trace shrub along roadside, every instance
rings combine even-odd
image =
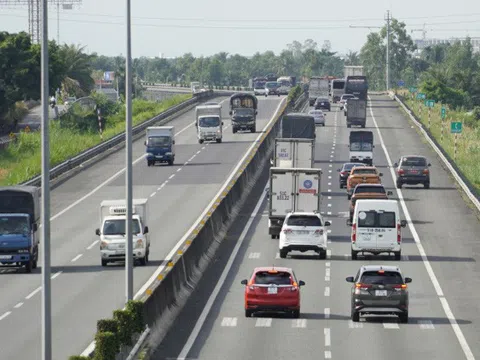
[[[295,102],[298,98],[298,97],[302,95],[303,91],[302,87],[299,85],[296,86],[292,88],[291,89],[288,95],[288,100],[287,98],[288,103],[293,102]]]
[[[428,108],[424,105],[424,101],[413,99],[411,95],[404,91],[396,93],[404,102],[421,122],[426,129],[429,129],[430,133],[451,159],[454,159],[454,134],[451,134],[450,123],[458,121],[463,123],[462,133],[457,135],[457,149],[455,163],[463,174],[471,183],[475,188],[477,196],[480,194],[480,162],[477,160],[480,159],[480,121],[476,117],[476,112],[471,114],[463,111],[450,110],[444,105],[447,109],[446,119],[442,121],[441,116],[441,112],[442,104],[438,103],[431,109],[430,128],[428,128]],[[441,135],[442,129],[443,124],[443,140]]]
[[[75,130],[62,128],[58,122],[52,121],[50,125],[50,166],[53,167],[73,157],[81,152],[115,136],[125,131],[125,108],[123,107],[120,112],[107,118],[102,140],[98,132],[89,132],[85,133]],[[0,186],[19,184],[41,173],[41,132],[33,132],[27,133],[21,132],[16,141],[5,149],[0,151]],[[137,125],[157,115],[174,106],[191,98],[192,94],[180,94],[158,103],[134,99],[133,104],[133,124]]]

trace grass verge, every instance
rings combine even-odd
[[[410,108],[415,115],[430,132],[435,139],[448,154],[468,180],[472,183],[475,188],[477,195],[480,194],[480,126],[472,119],[472,115],[459,111],[447,110],[446,119],[442,121],[441,114],[442,104],[436,104],[430,111],[430,126],[429,128],[428,110],[423,101],[412,99],[411,95],[407,92],[397,92],[406,105]],[[462,122],[463,126],[462,133],[457,135],[457,145],[456,158],[454,158],[454,149],[455,135],[451,133],[450,122]],[[442,126],[443,128],[443,138],[442,135]]]
[[[23,132],[18,135],[17,141],[4,150],[0,150],[0,186],[19,184],[41,174],[41,132],[33,132],[27,133]],[[120,112],[107,118],[106,127],[101,140],[99,133],[82,133],[60,127],[58,123],[52,121],[50,125],[50,166],[53,167],[86,150],[125,131],[125,107]],[[132,113],[134,126],[152,118],[165,110],[191,98],[192,94],[180,94],[158,103],[142,100],[134,100]]]

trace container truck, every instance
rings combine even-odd
[[[364,75],[363,72],[364,67],[362,66],[345,66],[344,69],[344,78],[346,78],[349,76],[362,76]]]
[[[346,114],[346,122],[348,129],[353,125],[358,125],[365,129],[366,123],[367,109],[367,104],[366,100],[356,99],[358,98],[347,99]]]
[[[279,138],[292,138],[315,139],[316,135],[316,130],[315,121],[313,116],[305,113],[288,113],[282,117]]]
[[[317,98],[324,98],[329,99],[329,79],[326,77],[311,77],[309,84],[309,102],[310,106],[313,106]]]
[[[374,146],[373,141],[373,132],[369,131],[351,131],[349,137],[349,154],[350,162],[359,162],[371,165],[373,164],[373,150]]]
[[[274,157],[271,163],[273,167],[286,168],[314,168],[315,139],[289,139],[277,138],[275,141],[275,146]]]
[[[319,213],[321,204],[321,180],[322,170],[310,168],[285,168],[271,167],[270,174],[268,194],[269,200],[269,219],[268,223],[269,229],[269,233],[272,239],[279,238],[280,232],[286,215],[291,212],[312,212]]]

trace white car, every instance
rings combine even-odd
[[[281,258],[285,258],[290,251],[299,251],[301,252],[314,251],[318,253],[320,259],[326,259],[327,243],[327,232],[326,228],[332,224],[328,221],[324,221],[320,214],[311,212],[292,212],[287,215],[282,227],[279,238],[279,250]]]
[[[314,118],[315,125],[320,125],[325,126],[325,115],[322,110],[310,110],[309,113],[309,115],[313,116]]]
[[[347,99],[351,98],[355,98],[355,96],[351,94],[344,94],[341,96],[340,103],[340,110],[343,110],[344,108],[345,102],[346,104]]]
[[[264,95],[266,94],[265,83],[258,83],[254,85],[254,95]]]

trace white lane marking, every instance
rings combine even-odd
[[[331,339],[330,328],[324,328],[324,335],[325,343],[325,347],[330,347],[331,345]]]
[[[169,181],[170,180],[166,180],[165,179],[164,184],[161,185],[166,185]]]
[[[0,321],[4,319],[10,315],[11,313],[11,311],[8,311],[6,312],[2,315],[0,317]]]
[[[329,196],[327,197],[329,201],[330,200],[332,199],[332,196]]]
[[[42,290],[42,287],[39,287],[33,291],[28,295],[24,298],[28,300],[31,298],[35,295]]]
[[[249,254],[249,259],[259,259],[260,257],[260,253],[256,252],[253,252]]]
[[[330,259],[331,257],[331,250],[329,249],[327,249],[327,259]],[[330,266],[328,265],[327,264],[331,264],[330,263],[326,263],[326,264],[326,266]]]
[[[327,184],[330,186],[333,184],[330,182]]]
[[[432,322],[433,321],[427,320],[418,320],[418,323],[421,329],[426,330],[434,330],[435,328]]]
[[[351,319],[349,322],[349,328],[352,329],[359,328],[363,328],[364,324],[360,322],[353,322]]]
[[[156,195],[156,191],[154,192],[150,195],[150,197],[154,197]]]
[[[402,255],[402,260],[407,261],[409,261],[409,256],[407,255]]]
[[[175,176],[175,174],[171,174],[173,175],[170,175],[168,179],[170,180],[171,179]]]
[[[278,253],[276,253],[275,259],[280,259],[280,254]]]
[[[327,204],[327,207],[331,207],[333,205],[331,204]]]
[[[409,212],[403,197],[403,193],[401,189],[396,189],[398,198],[400,203],[410,230],[427,272],[439,298],[444,311],[449,321],[467,360],[474,360],[475,358],[465,337],[445,297],[439,282],[427,257],[426,253],[420,240],[420,238],[412,222],[412,219]],[[377,131],[381,145],[386,157],[392,179],[395,183],[396,178],[392,163],[379,128],[372,110],[371,101],[369,96],[370,104],[370,113],[372,117],[372,120]]]
[[[334,154],[334,151],[331,151],[331,154]]]
[[[326,276],[330,277],[331,275],[331,269],[330,268],[326,268],[325,271]]]
[[[331,351],[324,351],[324,355],[325,359],[331,359],[332,357]]]
[[[332,176],[328,176],[328,179],[332,179]]]
[[[327,229],[327,232],[328,234],[332,232],[333,231],[329,229],[328,231]]]
[[[330,287],[326,286],[328,287],[325,287],[324,294],[325,297],[329,297],[330,295]]]
[[[330,267],[331,266],[331,262],[326,262],[325,265],[326,267]]]
[[[330,192],[333,190],[329,189],[326,191]]]
[[[202,151],[200,150],[196,152],[197,155]]]
[[[332,215],[332,212],[327,212],[327,215]]]
[[[160,184],[162,185],[158,188],[157,187],[157,191],[160,191],[165,185],[165,183],[162,183],[164,184]]]
[[[329,167],[332,167],[334,165],[330,164],[329,163]]]
[[[16,309],[17,309],[21,307],[21,305],[22,307],[24,303],[22,302],[20,302],[13,307]]]
[[[188,158],[188,162],[190,162],[194,159],[196,155],[193,155],[189,160]]]
[[[335,148],[335,146],[332,146],[332,150],[336,149]],[[333,153],[333,152],[332,151],[332,153]]]
[[[325,308],[324,311],[324,315],[326,319],[330,318],[330,308]]]
[[[271,327],[272,322],[272,318],[258,318],[256,321],[255,327]]]
[[[204,150],[206,147],[207,146],[204,146],[200,149]]]
[[[332,173],[332,170],[328,170],[329,173]]]
[[[54,279],[63,273],[63,271],[60,271],[56,273],[51,276],[52,281]]]
[[[184,166],[188,165],[189,161],[187,161],[182,165]]]
[[[307,326],[307,319],[293,319],[292,322],[291,327],[294,328],[306,328]]]
[[[383,327],[386,329],[399,329],[399,325],[396,323],[383,323]]]
[[[80,254],[76,256],[71,260],[71,262],[75,262],[83,256],[83,254]]]
[[[242,244],[253,222],[254,217],[250,217],[239,238],[215,287],[196,323],[194,328],[191,333],[181,352],[177,358],[186,358],[200,332],[213,305],[224,283]],[[192,230],[196,227],[198,222],[202,219],[213,204],[218,196],[222,193],[224,186],[222,187],[216,196],[214,196],[212,202],[206,207],[204,211],[190,229],[166,257],[169,260],[173,255],[183,243]],[[237,172],[241,165],[263,134],[262,132],[248,150],[238,164],[224,184],[228,184]],[[135,298],[143,294],[151,282],[155,280],[167,263],[165,261],[140,290],[136,295]],[[252,214],[258,214],[259,209],[267,194],[265,191],[269,185],[267,184]],[[284,102],[286,98],[284,98],[279,104],[276,109],[273,116],[263,130],[268,128]]]
[[[99,242],[99,241],[100,240],[97,240],[95,241],[85,249],[90,250]]]
[[[181,171],[182,169],[183,168],[179,168],[178,170],[177,168],[177,172]]]
[[[222,319],[221,326],[224,327],[236,327],[237,325],[237,318],[235,317],[225,317]]]

